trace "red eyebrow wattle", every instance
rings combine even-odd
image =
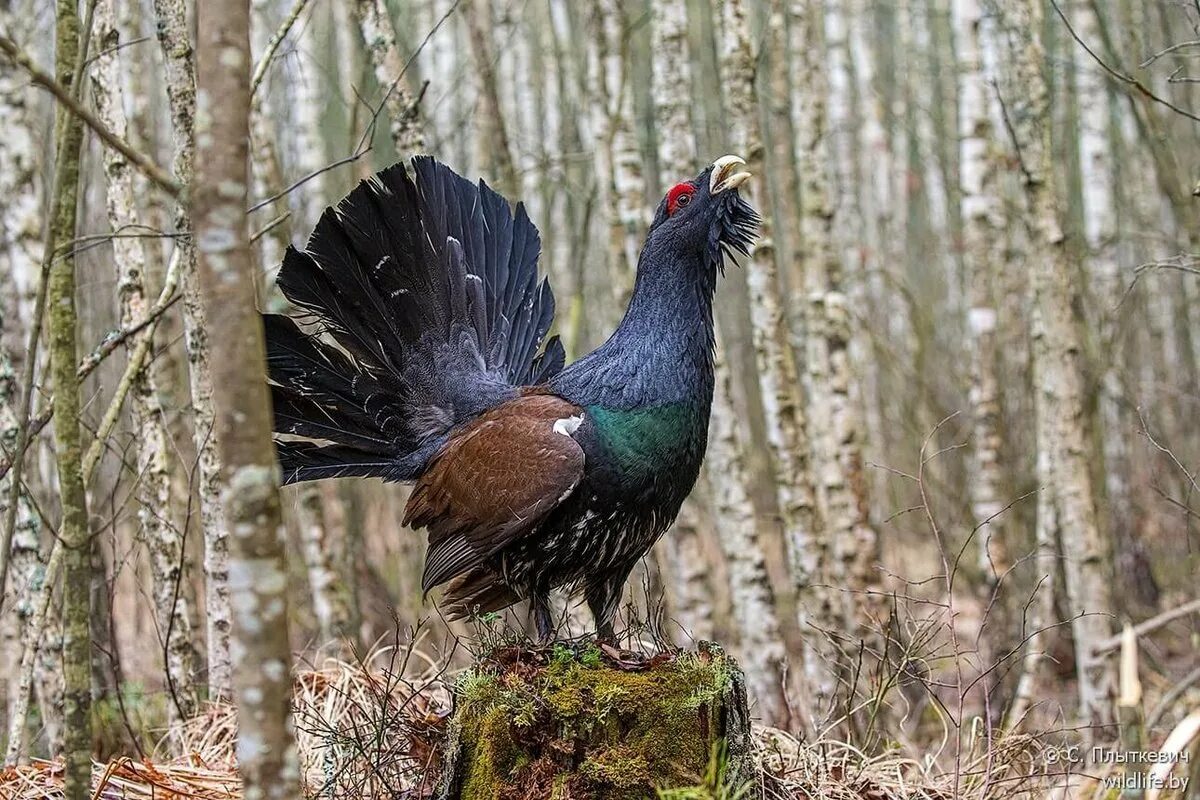
[[[667,207],[668,215],[673,214],[677,208],[679,198],[684,195],[689,195],[695,192],[695,188],[691,183],[683,182],[675,186],[668,192],[667,199]]]

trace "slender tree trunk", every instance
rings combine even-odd
[[[593,7],[593,27],[596,52],[591,66],[596,169],[604,196],[609,226],[607,241],[614,309],[619,313],[628,304],[641,245],[648,225],[645,200],[646,190],[642,159],[633,127],[633,90],[628,37],[629,20],[619,0],[604,0]]]
[[[833,237],[835,214],[828,179],[829,148],[825,105],[828,89],[824,63],[823,6],[815,0],[793,0],[789,24],[795,26],[793,51],[802,54],[793,64],[794,107],[801,189],[801,256],[805,262],[807,378],[817,499],[826,534],[813,542],[816,564],[829,563],[829,578],[849,590],[842,598],[843,625],[831,619],[831,609],[819,609],[814,617],[823,628],[835,630],[845,625],[863,637],[876,626],[870,615],[871,602],[865,593],[879,582],[873,570],[878,542],[867,516],[860,416],[850,355],[850,314],[844,289],[842,267],[834,251]]]
[[[740,188],[764,214],[759,240],[745,264],[750,303],[755,357],[781,521],[801,613],[802,631],[808,621],[808,606],[829,601],[817,598],[825,565],[816,560],[822,551],[812,543],[818,532],[812,475],[809,469],[809,440],[788,322],[784,314],[777,264],[780,254],[772,234],[770,209],[763,206],[768,193],[748,184]],[[740,0],[724,0],[721,5],[720,44],[722,83],[725,87],[731,144],[736,151],[750,155],[749,168],[764,181],[770,180],[762,168],[763,139],[755,90],[755,67],[757,60],[745,7]],[[827,664],[808,663],[822,658],[808,653],[806,672],[811,681],[820,672],[827,674]],[[829,688],[829,680],[820,680],[813,690],[818,708],[827,699],[821,687]],[[825,639],[818,636],[811,640],[818,650]],[[783,24],[781,14],[774,24]]]
[[[1040,37],[1043,10],[1041,0],[1009,0],[1007,6],[1020,42],[1014,50],[1020,95],[1008,100],[1023,161],[1025,185],[1034,226],[1034,251],[1030,264],[1033,293],[1033,348],[1037,379],[1038,448],[1048,453],[1040,462],[1039,482],[1052,489],[1061,539],[1068,604],[1072,617],[1081,716],[1095,737],[1106,738],[1113,720],[1112,700],[1116,674],[1106,658],[1093,654],[1094,646],[1111,635],[1110,556],[1097,524],[1089,463],[1090,454],[1084,430],[1085,406],[1082,387],[1081,349],[1074,309],[1072,282],[1073,269],[1060,220],[1060,193],[1054,182],[1045,63]]]
[[[201,294],[207,318],[211,323],[214,384],[223,389],[213,397],[223,466],[222,499],[229,529],[233,532],[229,566],[231,600],[235,615],[232,637],[235,651],[234,696],[239,712],[239,764],[247,796],[288,800],[300,796],[300,776],[290,715],[292,683],[288,634],[286,544],[281,515],[261,321],[256,306],[255,276],[247,225],[250,55],[248,0],[207,0],[199,10],[198,28],[196,176],[192,198]]]
[[[255,178],[255,195],[259,197],[274,196],[286,186],[280,153],[276,143],[277,129],[274,123],[279,113],[278,104],[272,96],[272,80],[265,76],[252,97],[252,155]],[[260,275],[264,276],[273,271],[282,260],[283,252],[290,240],[291,226],[285,221],[274,226],[271,231],[260,240]],[[270,0],[254,0],[252,4],[253,26],[253,46],[256,68],[274,34],[269,13]],[[288,212],[286,196],[260,210],[256,225],[267,225]],[[312,75],[300,78],[299,85],[312,80]],[[316,187],[311,187],[311,194],[322,195]],[[306,225],[316,220],[304,219],[301,224]],[[319,164],[312,169],[318,169],[323,165]]]
[[[83,481],[79,386],[76,375],[77,361],[75,290],[75,259],[69,252],[75,236],[82,139],[82,122],[61,106],[56,114],[61,176],[57,216],[52,220],[51,247],[57,254],[51,265],[47,298],[50,368],[55,418],[54,431],[62,518],[58,534],[63,549],[62,646],[62,671],[64,682],[64,794],[67,800],[84,800],[90,796],[91,752],[91,681],[90,612],[91,554],[86,493]],[[82,40],[76,0],[57,0],[55,69],[59,81],[70,88],[81,74],[76,69],[87,40]]]
[[[5,454],[12,454],[18,445],[22,391],[18,376],[30,355],[24,352],[24,333],[29,323],[21,319],[22,295],[26,284],[40,269],[42,246],[35,121],[31,101],[32,90],[14,67],[0,65],[0,129],[6,133],[0,138],[0,284],[8,287],[0,301],[0,446]],[[8,565],[0,569],[0,658],[0,684],[9,691],[0,691],[0,701],[15,707],[18,682],[9,679],[17,673],[22,638],[30,612],[24,598],[29,596],[38,571],[40,522],[25,492],[18,493],[15,507],[11,507],[11,473],[0,481],[0,562]],[[14,6],[0,9],[0,28],[23,39],[27,32],[28,9]],[[3,540],[7,534],[10,508],[13,512],[11,542]]]
[[[486,0],[465,0],[462,7],[470,37],[472,53],[478,74],[484,119],[483,123],[489,143],[485,151],[492,157],[499,192],[512,197],[520,185],[514,164],[511,144],[496,74],[497,59],[494,48],[493,23],[491,14],[492,4]]]
[[[209,697],[213,699],[230,698],[232,666],[229,635],[232,612],[229,599],[228,532],[220,512],[220,462],[213,410],[213,385],[211,381],[207,323],[196,277],[194,240],[179,239],[171,257],[180,260],[183,278],[185,337],[188,356],[194,436],[197,457],[200,528],[205,545],[206,600]],[[175,176],[185,187],[192,182],[196,96],[193,50],[189,34],[184,0],[154,0],[159,41],[166,66],[166,86],[171,113],[175,154]],[[177,229],[186,229],[190,222],[186,208],[181,205],[173,218]]]
[[[137,439],[137,460],[139,516],[144,545],[149,549],[156,623],[166,660],[170,717],[174,724],[193,715],[198,701],[195,685],[197,655],[193,645],[182,536],[170,516],[172,505],[171,441],[152,372],[145,370],[135,378],[131,408]],[[124,138],[128,129],[121,99],[120,42],[112,0],[101,0],[97,7],[96,32],[98,63],[91,87],[99,116],[114,133]],[[113,241],[122,327],[128,327],[146,318],[151,302],[144,285],[145,253],[142,239],[118,235]],[[104,149],[104,169],[107,181],[106,204],[108,222],[117,235],[138,222],[132,170],[123,156],[112,149]],[[153,336],[153,329],[142,335]]]
[[[349,596],[345,580],[339,573],[335,556],[340,546],[334,539],[334,533],[327,521],[325,506],[331,500],[336,503],[336,498],[327,498],[315,481],[300,486],[298,514],[303,553],[314,610],[322,643],[340,642],[347,637],[354,637],[351,627],[352,615]]]
[[[832,0],[844,4],[843,15],[847,21],[850,58],[855,68],[856,93],[858,100],[857,150],[863,155],[861,161],[862,270],[864,277],[861,292],[863,312],[873,319],[886,319],[880,323],[889,342],[899,342],[905,314],[885,299],[895,261],[896,236],[891,227],[901,201],[892,195],[892,143],[885,122],[890,114],[884,89],[890,81],[888,72],[881,75],[881,56],[873,35],[878,17],[873,0]],[[882,356],[883,348],[875,344],[869,351],[871,367],[863,375],[864,423],[867,438],[881,451],[888,443],[886,432],[892,427],[885,418],[885,407],[889,389]],[[873,496],[886,497],[887,475],[880,469],[870,487]]]
[[[673,620],[681,628],[686,642],[711,641],[715,635],[715,612],[709,565],[710,557],[706,549],[701,528],[704,510],[693,494],[685,502],[673,526],[664,537],[663,562],[668,566],[667,577],[670,583],[670,612]]]
[[[421,151],[424,146],[418,106],[408,90],[402,75],[405,60],[400,51],[384,0],[354,0],[354,13],[366,46],[368,57],[381,91],[387,93],[384,101],[389,117],[391,137],[398,156],[403,159]]]
[[[4,690],[0,698],[7,708],[15,707],[17,682],[9,683],[9,677],[17,674],[22,637],[26,630],[29,614],[26,596],[32,596],[39,562],[39,521],[26,495],[23,491],[18,497],[12,538],[8,554],[9,561],[8,580],[0,595],[4,615],[0,620],[0,675],[0,685]],[[0,340],[0,444],[6,452],[12,452],[16,444],[19,424],[16,410],[19,405],[19,390],[13,364],[6,345]],[[10,488],[7,481],[0,481],[0,520],[6,516],[10,499]],[[7,274],[0,271],[0,277],[7,278]]]
[[[22,322],[28,326],[27,304],[41,261],[43,241],[40,175],[40,151],[38,145],[38,109],[33,99],[37,96],[22,73],[13,65],[4,62],[0,67],[0,129],[6,132],[0,140],[0,219],[0,274],[10,279],[2,302],[6,316],[5,324],[0,327],[0,336],[23,336]],[[19,43],[30,37],[35,17],[29,4],[12,2],[6,7],[0,5],[0,27]],[[20,367],[24,362],[16,339],[9,339],[15,366]]]
[[[1090,351],[1091,369],[1099,375],[1101,386],[1098,399],[1098,415],[1093,422],[1095,439],[1103,449],[1102,474],[1105,486],[1104,521],[1116,554],[1118,570],[1127,575],[1137,574],[1144,555],[1140,551],[1139,534],[1133,529],[1133,512],[1130,485],[1130,435],[1135,427],[1126,408],[1128,392],[1125,383],[1125,348],[1117,320],[1125,289],[1117,256],[1117,204],[1112,141],[1112,107],[1106,76],[1082,48],[1074,45],[1075,97],[1079,112],[1079,160],[1081,173],[1083,229],[1086,248],[1085,273],[1094,279],[1095,338]],[[1078,34],[1085,41],[1100,41],[1100,20],[1096,9],[1090,2],[1076,6],[1074,17]],[[1153,582],[1135,580],[1130,597],[1153,606]]]
[[[293,73],[295,77],[286,84],[288,102],[286,135],[275,137],[277,146],[287,155],[281,156],[298,176],[309,178],[301,190],[290,193],[286,199],[293,213],[294,230],[304,232],[311,231],[329,202],[334,174],[324,170],[330,161],[326,158],[324,130],[328,124],[326,108],[332,84],[327,73],[322,67],[322,53],[329,40],[322,23],[330,17],[330,4],[317,3],[297,32],[298,68]],[[285,182],[280,180],[276,192],[286,188]],[[388,105],[389,121],[392,110]],[[384,87],[385,91],[394,77]]]
[[[1029,612],[1020,632],[1021,638],[1026,640],[1018,681],[1013,693],[1013,699],[1005,715],[1004,728],[1010,731],[1022,727],[1033,730],[1041,729],[1039,725],[1025,723],[1025,719],[1038,701],[1039,692],[1044,688],[1042,665],[1055,621],[1056,578],[1058,570],[1057,520],[1052,486],[1044,485],[1038,496],[1034,563],[1036,583],[1028,602]],[[1037,457],[1037,473],[1039,477],[1052,474],[1048,451],[1040,448]],[[1038,417],[1039,435],[1045,423],[1045,417]]]
[[[756,702],[755,713],[765,724],[782,726],[787,723],[789,712],[786,695],[786,660],[774,595],[766,568],[760,528],[747,488],[747,475],[738,415],[733,403],[730,370],[718,356],[716,367],[716,381],[708,444],[709,481],[719,539],[727,561],[734,617],[739,633],[740,657],[745,670],[750,695]]]
[[[651,7],[652,49],[655,54],[652,86],[654,114],[658,135],[659,184],[669,186],[682,177],[695,172],[695,139],[685,93],[677,91],[678,87],[691,85],[685,5],[667,0],[654,0]],[[667,534],[666,541],[671,567],[669,572],[678,620],[686,633],[698,640],[713,636],[712,584],[704,569],[691,569],[687,560],[705,552],[699,524],[676,524]],[[693,505],[694,517],[699,517],[700,508]]]
[[[998,154],[991,122],[988,81],[984,71],[982,43],[983,11],[981,0],[955,0],[954,9],[957,48],[960,66],[960,187],[969,301],[967,332],[971,365],[970,404],[973,428],[970,492],[973,525],[982,527],[975,533],[979,568],[986,594],[1007,566],[1005,520],[998,517],[1002,508],[1001,433],[995,333],[997,322],[992,276],[1002,267],[1002,237],[1000,201],[995,180]]]

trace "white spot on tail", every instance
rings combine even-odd
[[[553,432],[560,434],[570,436],[576,432],[582,423],[583,419],[583,415],[578,415],[556,420],[553,426]]]

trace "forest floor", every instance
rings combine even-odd
[[[441,662],[416,649],[395,645],[377,648],[361,658],[326,658],[317,666],[296,672],[295,723],[304,782],[310,798],[430,798],[436,796],[448,724],[456,698],[461,705],[465,681],[478,688],[482,668],[508,693],[518,672],[526,683],[542,681],[566,659],[572,672],[606,669],[644,674],[675,669],[698,654],[663,653],[639,664],[621,663],[592,646],[571,651],[563,647],[516,649],[489,655],[491,664],[449,674]],[[868,752],[825,735],[806,742],[783,730],[755,725],[752,729],[750,752],[753,778],[735,783],[726,776],[723,764],[715,760],[690,783],[657,790],[659,800],[739,800],[743,798],[828,798],[832,800],[942,800],[946,798],[1041,797],[1064,779],[1046,768],[1042,742],[1035,736],[1012,735],[989,742],[982,736],[972,738],[949,767],[934,755],[903,752],[895,743]],[[94,766],[94,798],[236,800],[242,796],[236,768],[235,712],[229,704],[209,704],[201,715],[162,737],[154,751],[137,757],[122,756]],[[0,797],[16,800],[55,800],[62,796],[62,770],[59,762],[39,761],[0,772]]]

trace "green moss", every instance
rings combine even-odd
[[[590,782],[609,790],[608,796],[615,796],[614,793],[638,792],[653,783],[649,765],[645,758],[633,748],[625,745],[618,745],[610,748],[603,749],[589,756],[579,767],[579,773]]]
[[[700,784],[709,770],[712,745],[721,734],[718,714],[724,694],[729,691],[737,667],[721,654],[704,658],[685,654],[646,671],[625,671],[606,666],[594,646],[580,650],[558,646],[530,662],[508,658],[505,664],[483,665],[463,675],[456,684],[458,710],[454,718],[461,732],[463,763],[462,799],[546,796],[551,797],[635,799],[653,797],[658,788]]]

